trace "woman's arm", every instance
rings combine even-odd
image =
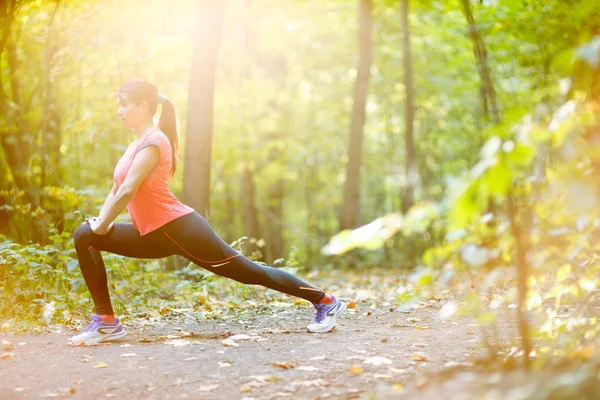
[[[106,213],[108,206],[112,201],[115,195],[117,190],[117,186],[115,182],[112,188],[108,195],[107,196],[99,214],[99,218],[103,219]]]
[[[154,166],[159,162],[159,151],[156,146],[151,145],[144,148],[137,153],[123,182],[112,197],[109,203],[108,198],[103,209],[104,213],[101,220],[97,225],[93,224],[91,229],[97,234],[105,234],[111,222],[113,222],[133,197],[140,185]]]

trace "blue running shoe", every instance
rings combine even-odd
[[[347,304],[343,301],[339,300],[336,296],[332,296],[334,300],[332,304],[312,304],[316,310],[316,315],[313,323],[307,326],[307,331],[314,333],[323,333],[328,332],[333,329],[339,316],[347,309]]]
[[[70,338],[69,344],[76,346],[81,345],[90,345],[105,341],[115,340],[123,337],[127,334],[117,317],[113,323],[108,323],[101,320],[99,315],[93,313],[92,318],[92,322],[83,329],[83,332]]]

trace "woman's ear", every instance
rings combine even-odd
[[[144,111],[149,111],[149,106],[148,102],[144,100],[145,101],[143,101],[139,104],[143,112]]]

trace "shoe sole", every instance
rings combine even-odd
[[[87,346],[99,343],[101,342],[117,340],[124,337],[128,333],[123,329],[121,332],[113,334],[101,336],[95,339],[91,339],[86,341],[81,341],[81,342],[77,344],[72,344],[74,343],[70,340],[69,339],[69,344],[76,346]]]
[[[340,315],[347,309],[347,304],[343,301],[340,300],[341,305],[336,312],[331,320],[330,324],[323,328],[315,330],[312,330],[307,328],[308,332],[315,333],[326,333],[332,330],[336,325],[337,320]]]

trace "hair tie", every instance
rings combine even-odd
[[[159,104],[163,104],[167,99],[166,95],[165,95],[161,93],[159,93],[158,96],[158,102]]]

